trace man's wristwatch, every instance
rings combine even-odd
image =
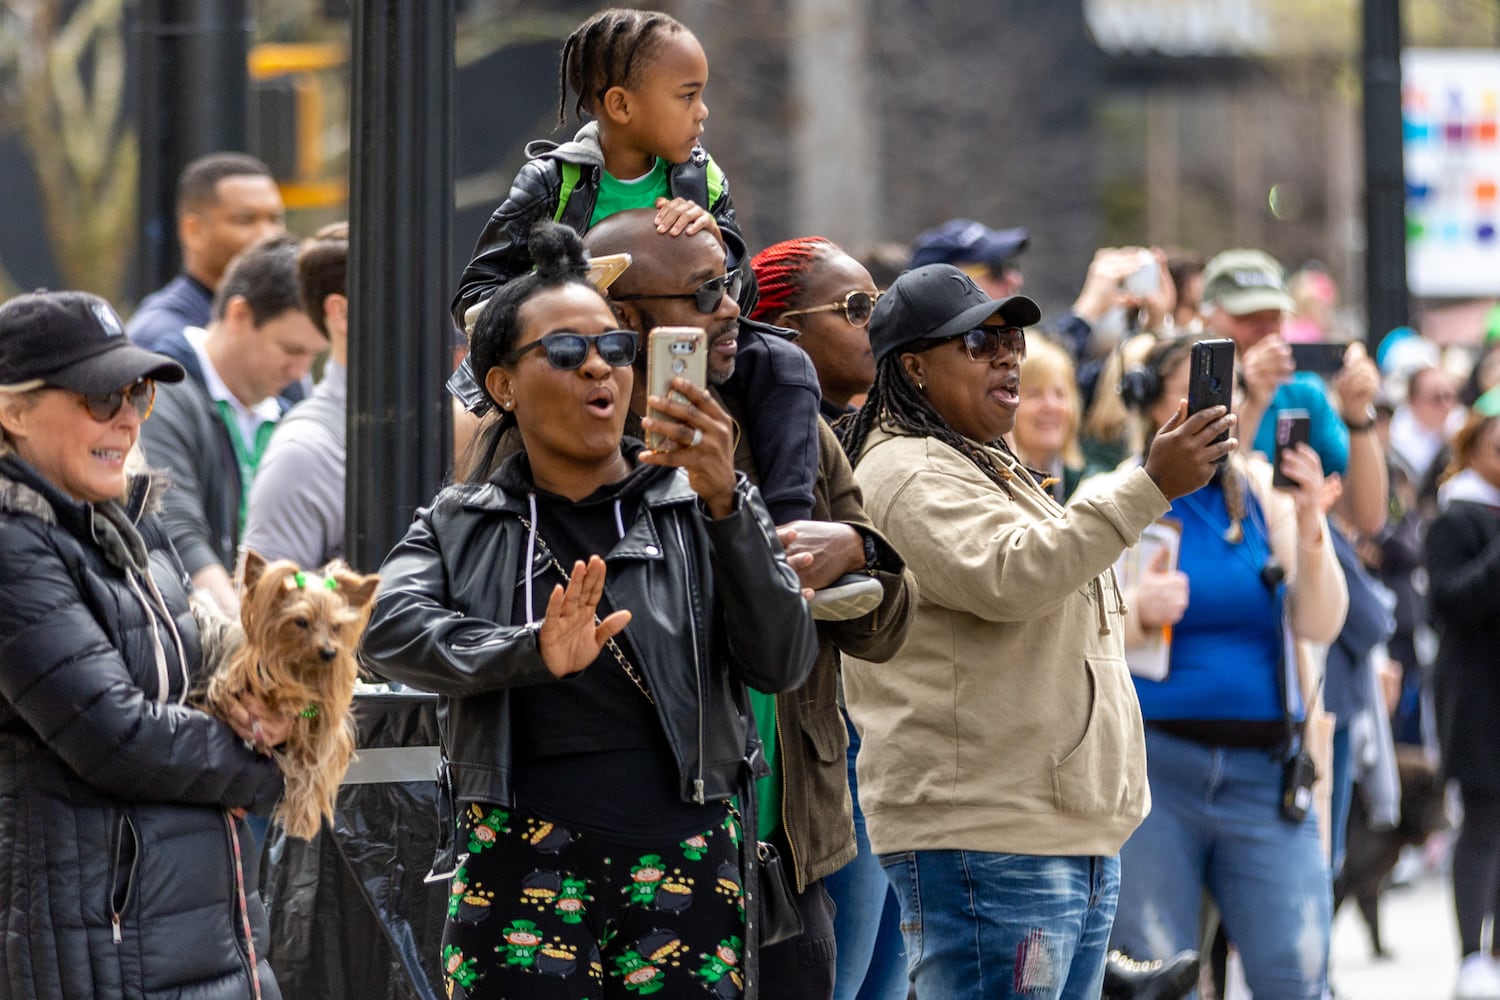
[[[861,532],[865,560],[864,571],[872,574],[876,571],[878,560],[878,551],[873,536],[867,533]]]
[[[1360,422],[1345,421],[1349,433],[1361,433],[1368,432],[1374,429],[1376,422],[1376,412],[1373,404],[1367,404],[1364,415],[1365,419]]]

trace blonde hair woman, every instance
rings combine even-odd
[[[1065,350],[1049,340],[1037,336],[1030,344],[1021,366],[1022,389],[1013,432],[1015,449],[1022,462],[1045,475],[1043,485],[1060,501],[1065,500],[1080,480],[1085,460],[1078,440],[1083,410],[1073,361]]]
[[[1145,444],[1139,422],[1121,397],[1119,390],[1124,373],[1141,366],[1157,342],[1155,334],[1143,333],[1127,339],[1109,358],[1101,370],[1093,398],[1084,417],[1079,443],[1084,456],[1084,477],[1112,470],[1129,456],[1141,453]]]

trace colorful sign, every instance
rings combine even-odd
[[[1411,50],[1403,53],[1403,128],[1407,216],[1408,285],[1413,294],[1438,298],[1500,295],[1500,146],[1496,120],[1500,112],[1500,52],[1485,50]]]

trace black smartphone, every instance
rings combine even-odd
[[[1289,344],[1296,370],[1307,371],[1326,376],[1340,372],[1344,363],[1344,355],[1348,345],[1340,342],[1310,342]]]
[[[1303,409],[1283,409],[1276,414],[1275,443],[1273,458],[1273,486],[1287,488],[1295,488],[1296,484],[1282,474],[1281,466],[1284,453],[1298,444],[1310,444],[1310,413]]]
[[[1234,381],[1234,343],[1229,338],[1198,340],[1191,348],[1188,400],[1189,415],[1217,405],[1232,409]],[[1213,440],[1217,443],[1228,439],[1228,430]],[[1219,458],[1220,464],[1226,459]]]

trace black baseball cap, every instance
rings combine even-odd
[[[897,350],[923,340],[939,340],[956,336],[981,325],[1031,326],[1041,321],[1040,309],[1030,298],[1018,295],[996,300],[991,298],[964,272],[951,264],[931,264],[905,272],[895,279],[875,305],[869,325],[869,336],[876,361]]]
[[[186,370],[172,358],[136,347],[126,336],[121,320],[105,299],[83,291],[38,291],[13,298],[0,307],[0,386],[12,386],[40,380],[49,386],[71,390],[88,395],[113,392],[144,378],[169,383],[181,382]]]

